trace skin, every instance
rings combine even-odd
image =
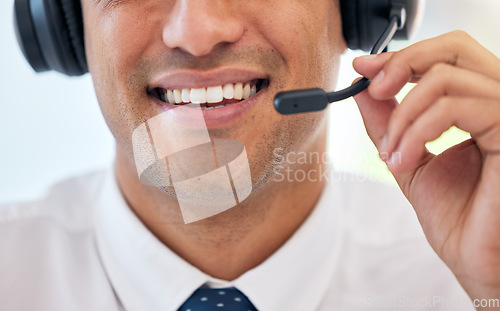
[[[273,95],[280,90],[309,87],[333,88],[339,56],[344,50],[338,7],[334,1],[324,0],[229,1],[151,0],[133,1],[83,0],[87,56],[97,95],[104,116],[117,142],[116,171],[120,187],[130,206],[147,227],[164,243],[187,261],[214,277],[231,280],[262,262],[283,244],[303,222],[314,206],[323,188],[323,182],[273,182],[272,151],[278,147],[288,151],[325,152],[326,125],[324,112],[288,117],[279,116],[271,106]],[[416,212],[431,246],[450,268],[472,299],[499,298],[500,291],[500,178],[500,61],[465,33],[456,32],[422,42],[401,51],[376,57],[356,59],[354,66],[359,73],[374,80],[369,89],[356,97],[368,133]],[[155,188],[142,185],[137,179],[130,143],[132,132],[137,126],[160,112],[145,91],[156,74],[179,68],[211,69],[223,65],[238,65],[265,71],[269,76],[269,90],[246,117],[232,127],[210,132],[211,136],[238,139],[244,143],[248,153],[255,191],[245,202],[225,213],[188,225],[183,225],[176,199]],[[430,154],[425,148],[425,143],[436,138],[452,125],[470,132],[473,139],[453,147],[438,156]],[[408,81],[419,83],[399,106],[394,97]],[[317,169],[320,164],[312,163],[294,169]]]
[[[121,190],[131,208],[154,235],[177,254],[209,275],[222,279],[232,280],[264,261],[285,242],[306,219],[319,197],[325,182],[276,182],[274,173],[275,149],[284,156],[290,152],[317,152],[322,155],[326,150],[326,112],[289,117],[278,114],[272,106],[273,97],[279,91],[300,88],[317,87],[334,88],[339,57],[345,51],[338,5],[335,1],[325,0],[236,1],[150,0],[132,1],[82,0],[87,58],[100,106],[108,125],[116,140],[116,175]],[[131,143],[132,133],[139,125],[162,111],[147,93],[148,87],[159,74],[182,68],[209,70],[224,66],[235,66],[260,71],[269,76],[269,86],[252,109],[236,124],[210,131],[211,138],[230,138],[243,142],[248,153],[254,192],[236,207],[218,215],[188,225],[184,224],[176,198],[170,194],[140,183],[137,176]],[[292,170],[318,170],[321,163],[292,164]]]
[[[355,97],[363,117],[368,133],[406,196],[414,208],[430,244],[443,261],[447,264],[472,299],[498,299],[500,295],[500,166],[500,59],[483,47],[466,33],[458,31],[424,41],[398,52],[385,54],[374,58],[365,57],[354,60],[354,68],[361,74],[374,79],[368,90]],[[450,148],[437,156],[429,153],[424,144],[435,139],[453,125],[470,133],[471,139]],[[398,106],[394,97],[408,81],[417,82],[416,86]],[[499,308],[481,308],[481,310],[494,310]]]

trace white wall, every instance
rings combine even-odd
[[[103,167],[112,161],[114,152],[113,141],[101,115],[93,91],[89,75],[82,78],[70,79],[53,73],[36,75],[25,61],[17,47],[12,26],[12,0],[0,1],[0,38],[3,47],[0,59],[0,85],[2,97],[0,102],[0,202],[32,198],[41,194],[44,188],[56,181],[65,177]],[[500,0],[428,0],[426,15],[422,30],[416,39],[422,39],[455,29],[467,30],[498,55],[500,55],[499,24]],[[330,147],[333,151],[336,167],[346,170],[370,169],[376,161],[376,153],[371,149],[354,102],[345,101],[334,105],[331,110],[332,118]],[[356,75],[350,66],[353,56],[350,52],[345,58],[341,68],[339,87],[349,85]],[[380,174],[380,168],[375,173]]]
[[[40,195],[47,186],[65,177],[102,167],[111,161],[114,153],[112,138],[101,116],[90,79],[88,75],[83,78],[72,79],[53,73],[37,75],[26,62],[18,48],[13,29],[12,12],[13,0],[2,0],[0,4],[0,40],[2,44],[0,63],[0,86],[1,90],[0,111],[0,202],[32,198]]]

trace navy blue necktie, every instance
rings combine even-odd
[[[243,293],[234,287],[218,289],[201,287],[195,291],[187,301],[180,307],[178,311],[254,311],[258,311]]]

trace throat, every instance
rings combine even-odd
[[[121,149],[117,147],[116,166],[117,179],[121,191],[130,207],[149,231],[167,247],[187,262],[213,277],[230,281],[262,263],[281,247],[303,223],[313,209],[325,185],[317,182],[288,183],[284,182],[272,182],[267,184],[238,205],[220,214],[189,224],[185,224],[177,200],[156,188],[144,185],[138,179],[134,164]]]

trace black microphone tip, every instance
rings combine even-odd
[[[315,89],[297,90],[278,93],[275,97],[274,104],[277,111],[282,114],[291,114],[308,112],[319,111],[325,109],[329,102],[327,97],[327,93],[322,89],[317,88]]]

